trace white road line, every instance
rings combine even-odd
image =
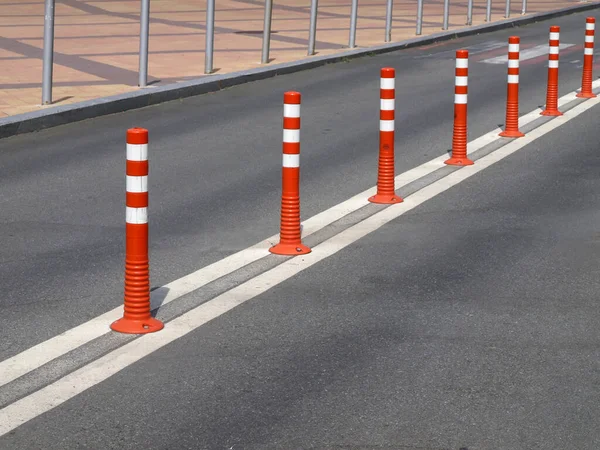
[[[506,42],[500,41],[488,41],[483,43],[465,47],[464,48],[468,50],[470,55],[474,55],[490,51],[499,48],[506,46]],[[424,55],[418,55],[413,57],[413,59],[418,59],[431,58],[432,56],[439,57],[443,57],[447,55],[455,55],[455,50],[442,50],[438,52],[434,52]],[[434,48],[430,49],[434,51]]]
[[[63,333],[38,344],[12,357],[0,362],[0,387],[83,345],[110,332],[109,325],[122,316],[122,305]],[[151,293],[152,310],[204,286],[268,255],[268,249],[277,239],[279,235],[274,235],[254,245],[198,270],[157,289]],[[308,236],[351,213],[369,204],[367,199],[376,193],[376,186],[365,191],[308,219],[303,222],[303,236]],[[395,177],[395,185],[397,189],[427,175],[444,166],[443,161],[449,157],[445,154]],[[467,144],[468,152],[472,153],[490,143],[501,138],[497,135],[501,130],[497,128]],[[523,126],[540,117],[541,109],[537,109],[519,118],[519,125]],[[576,99],[576,92],[570,92],[559,99],[559,106]],[[600,87],[600,79],[592,83],[593,88]]]
[[[503,159],[583,113],[600,102],[600,97],[583,102],[563,115],[548,122],[530,132],[524,137],[513,141],[477,161],[475,165],[464,167],[429,185],[404,199],[403,203],[393,205],[345,230],[313,248],[312,253],[286,261],[278,266],[224,293],[169,322],[162,332],[144,335],[60,379],[0,410],[0,436],[52,409],[101,382],[152,353],[225,313],[259,295],[339,251],[416,207]]]
[[[549,44],[540,45],[520,51],[520,61],[524,61],[526,60],[535,58],[543,55],[547,55],[549,50]],[[508,60],[508,55],[503,55],[480,61],[484,63],[495,64],[506,64]],[[559,45],[559,49],[563,49],[571,47],[576,44],[572,44],[562,43]]]

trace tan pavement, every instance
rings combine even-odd
[[[54,106],[138,90],[139,0],[57,0],[55,25]],[[0,118],[53,106],[41,107],[41,94],[44,0],[0,0]],[[154,85],[171,83],[204,76],[205,14],[205,0],[151,0],[149,76]],[[216,0],[214,67],[219,74],[260,66],[264,2],[260,0]],[[310,0],[274,0],[270,64],[307,58]],[[320,0],[316,49],[319,56],[345,51],[348,44],[351,0]],[[359,0],[358,21],[356,43],[359,48],[383,44],[386,0]],[[392,40],[397,41],[415,37],[415,28],[417,0],[394,0]],[[425,0],[423,35],[441,32],[443,0]],[[580,4],[579,0],[528,0],[528,14]],[[451,0],[450,30],[462,29],[466,23],[467,2]],[[473,26],[484,23],[486,0],[474,0]],[[505,1],[493,0],[492,21],[504,20]],[[521,16],[521,1],[512,1],[511,17]]]

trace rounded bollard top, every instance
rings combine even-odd
[[[468,58],[468,50],[461,49],[456,51],[456,58]]]
[[[516,36],[510,36],[509,39],[509,43],[512,44],[516,44],[520,43],[520,37]]]
[[[284,93],[284,103],[287,104],[300,104],[301,102],[301,94],[298,92],[293,91],[289,91]]]
[[[382,68],[380,72],[381,76],[381,78],[394,78],[395,76],[395,70],[394,68],[386,67],[384,68]]]
[[[550,26],[550,32],[559,32],[560,30],[560,26]]]
[[[593,17],[587,17],[586,19],[586,23],[595,23],[595,18]]]
[[[148,130],[143,128],[134,127],[127,130],[127,144],[148,144]]]

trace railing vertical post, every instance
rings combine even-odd
[[[350,49],[355,47],[356,33],[357,20],[358,4],[358,0],[352,0],[351,17],[350,27],[349,44]]]
[[[492,21],[491,20],[491,12],[492,0],[487,0],[486,11],[486,17],[485,21],[488,22]]]
[[[53,69],[54,34],[55,0],[45,0],[44,32],[43,55],[42,94],[42,104],[48,104],[52,103],[52,91]]]
[[[386,21],[385,38],[385,42],[391,42],[392,21],[393,9],[393,0],[387,0],[386,13]]]
[[[505,18],[509,18],[510,16],[510,7],[511,5],[510,0],[506,0],[505,7]]]
[[[205,74],[210,74],[213,70],[213,61],[214,39],[214,31],[215,9],[215,0],[207,0],[206,19],[206,28],[205,51]]]
[[[418,0],[417,5],[417,16],[416,31],[416,35],[421,35],[422,31],[423,8],[423,0]]]
[[[445,30],[447,30],[449,25],[449,0],[444,0],[443,25],[442,29]]]
[[[138,87],[144,87],[147,85],[148,77],[148,60],[149,38],[149,18],[150,0],[142,0],[141,3],[140,26],[140,35],[139,58],[139,74]]]
[[[272,0],[265,0],[264,15],[263,38],[262,52],[261,63],[266,65],[269,61],[270,43],[271,32],[272,14]]]
[[[467,20],[467,25],[472,25],[473,7],[473,0],[468,0]]]
[[[318,0],[311,0],[311,9],[310,22],[309,37],[308,52],[308,56],[314,55],[315,53],[316,29],[317,25],[318,5]]]

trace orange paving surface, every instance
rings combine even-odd
[[[59,105],[122,93],[138,89],[139,16],[140,0],[57,0],[55,14],[55,45],[53,103]],[[0,118],[50,107],[41,105],[41,94],[44,0],[0,0]],[[211,75],[204,75],[205,16],[206,0],[151,0],[149,79],[154,85],[171,83]],[[215,73],[221,74],[260,66],[264,0],[217,0],[215,17],[214,62]],[[272,64],[307,58],[310,0],[274,0],[270,59]],[[323,55],[346,51],[348,44],[351,0],[320,0],[316,44],[317,55]],[[359,0],[356,45],[363,48],[384,43],[386,0]],[[392,40],[399,41],[415,37],[417,0],[394,0]],[[424,0],[423,36],[441,32],[443,7],[443,0]],[[577,0],[528,0],[528,14],[582,4]],[[451,0],[450,30],[462,29],[466,24],[467,1]],[[485,24],[486,0],[474,0],[473,25]],[[492,21],[504,20],[505,1],[493,0]],[[521,0],[512,0],[511,18],[520,16]]]

